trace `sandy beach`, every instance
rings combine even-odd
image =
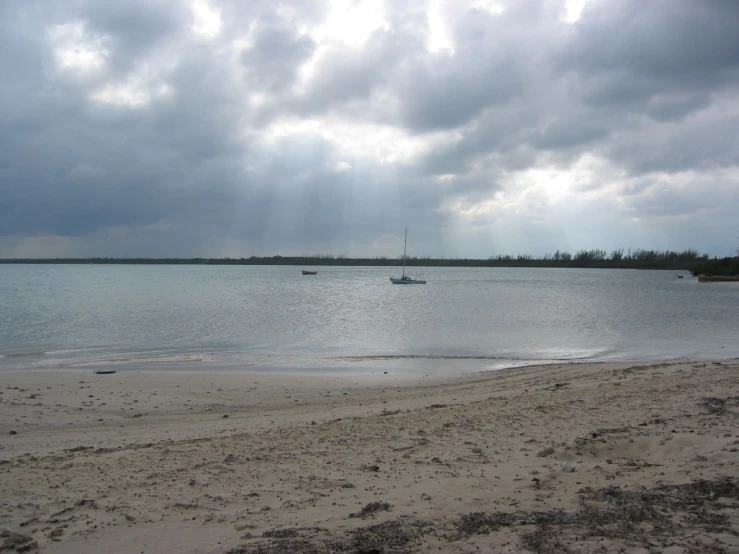
[[[638,364],[570,364],[512,369],[450,380],[401,378],[389,372],[359,377],[235,372],[141,372],[129,370],[101,376],[90,370],[5,371],[0,378],[0,552],[133,553],[606,552],[739,552],[739,360]]]

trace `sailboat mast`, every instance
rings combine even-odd
[[[406,254],[407,240],[407,225],[405,228],[404,246],[403,265],[403,277],[405,277]]]

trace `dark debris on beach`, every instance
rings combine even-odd
[[[280,540],[274,540],[253,545],[243,546],[230,550],[225,554],[316,554],[320,553],[343,554],[401,554],[407,552],[412,543],[422,537],[428,528],[434,527],[430,522],[418,520],[411,520],[402,517],[396,520],[351,530],[342,538],[325,541],[313,542],[303,537],[299,538],[292,537]]]
[[[307,540],[302,538],[296,539],[289,539],[273,541],[252,546],[242,546],[227,551],[226,554],[320,554],[326,552]]]
[[[678,485],[660,485],[652,489],[638,492],[625,490],[613,485],[596,491],[588,487],[580,490],[582,508],[577,513],[558,510],[523,512],[474,513],[462,516],[457,525],[458,538],[497,531],[502,527],[528,526],[533,525],[537,528],[521,535],[523,546],[537,553],[552,553],[566,551],[566,542],[594,543],[605,538],[614,539],[627,546],[639,545],[649,547],[665,541],[675,541],[688,536],[695,530],[717,534],[726,533],[739,538],[739,533],[730,524],[728,516],[719,512],[727,506],[715,505],[719,499],[734,501],[734,509],[739,506],[739,478],[720,478],[713,480],[697,480],[691,483]],[[708,545],[701,543],[696,545],[682,544],[688,552],[705,552]],[[711,544],[711,552],[730,552],[716,544]]]
[[[404,517],[399,519],[382,523],[368,527],[356,529],[350,532],[350,539],[337,541],[329,545],[331,552],[337,554],[366,554],[370,553],[387,554],[400,554],[406,552],[410,543],[422,537],[427,527],[432,526],[429,522],[414,520],[409,521]]]
[[[2,529],[0,532],[0,551],[27,552],[38,549],[38,543],[30,536],[22,534],[6,529]]]
[[[739,406],[739,396],[733,396],[725,398],[711,397],[705,397],[700,401],[700,405],[706,409],[708,414],[717,415],[724,415],[727,411],[727,407],[732,406]]]
[[[494,533],[503,528],[517,529],[522,547],[540,554],[566,552],[573,548],[579,551],[591,551],[608,538],[627,550],[639,547],[650,549],[679,544],[685,553],[696,554],[707,552],[726,553],[734,551],[739,542],[739,533],[726,512],[734,514],[739,506],[739,478],[724,477],[711,480],[700,479],[686,484],[673,485],[663,484],[650,489],[634,491],[615,486],[596,489],[585,487],[579,491],[581,508],[572,512],[559,509],[535,511],[501,512],[478,512],[462,515],[454,524],[453,532],[438,533],[435,523],[402,517],[367,527],[353,529],[340,538],[328,539],[298,535],[298,531],[265,533],[271,540],[230,550],[225,554],[315,554],[320,553],[347,554],[398,554],[414,550],[420,540],[428,533],[454,541],[469,539],[474,536]]]
[[[385,502],[372,502],[364,506],[360,512],[348,514],[350,518],[361,518],[363,519],[380,511],[387,511],[390,509],[390,505]]]

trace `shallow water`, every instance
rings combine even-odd
[[[423,268],[428,285],[398,286],[389,282],[396,268],[358,267],[319,267],[317,276],[302,276],[298,266],[0,265],[0,368],[87,367],[207,369],[212,368],[252,368],[274,370],[401,370],[446,373],[566,360],[601,361],[739,357],[739,286],[728,283],[699,283],[685,272],[661,271],[493,268]]]

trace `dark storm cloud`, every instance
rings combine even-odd
[[[79,84],[52,78],[45,79],[45,87],[26,91],[21,114],[8,114],[14,125],[4,127],[0,142],[6,146],[0,153],[1,181],[5,216],[0,223],[0,233],[6,235],[57,234],[67,236],[78,236],[109,227],[147,224],[206,217],[218,220],[240,170],[233,161],[238,152],[234,144],[239,122],[240,93],[226,87],[222,67],[213,53],[193,46],[169,77],[178,92],[176,101],[156,102],[140,110],[91,102],[79,94]],[[51,23],[61,24],[80,15],[71,13]],[[166,29],[171,32],[171,25],[157,25]],[[10,37],[17,42],[25,37]]]
[[[575,30],[573,39],[561,54],[564,66],[576,68],[585,74],[602,74],[622,70],[649,78],[707,85],[717,82],[729,71],[739,66],[736,29],[739,18],[739,3],[729,0],[690,0],[679,2],[660,0],[645,2],[626,0],[618,2],[598,2],[586,8]]]
[[[710,106],[711,98],[709,92],[705,91],[698,92],[672,93],[668,92],[651,97],[647,105],[645,113],[654,120],[662,122],[679,120],[690,113]]]
[[[387,108],[366,106],[381,119],[389,114],[408,129],[417,132],[451,129],[464,125],[486,108],[503,104],[521,92],[523,84],[521,57],[525,43],[506,43],[511,37],[506,28],[509,22],[480,10],[472,10],[452,31],[456,46],[453,54],[428,52],[426,46],[428,23],[426,17],[415,13],[396,15],[389,28],[376,31],[361,49],[341,46],[335,46],[321,58],[316,68],[316,74],[305,96],[298,101],[304,112],[319,112],[331,110],[345,103],[374,100],[373,94],[385,101],[392,99],[392,111]]]
[[[331,44],[322,52],[315,65],[313,78],[309,82],[304,93],[293,99],[293,108],[299,115],[313,115],[335,112],[375,115],[379,120],[396,117],[388,111],[388,106],[372,106],[373,92],[387,91],[392,82],[393,73],[397,70],[397,65],[423,52],[423,45],[415,34],[409,35],[397,32],[393,28],[386,30],[376,30],[361,49],[341,44]],[[397,101],[395,95],[390,95],[389,98],[393,104]]]
[[[3,77],[0,89],[0,120],[3,125],[25,125],[25,118],[30,115],[28,101],[44,90],[47,84],[44,75],[44,70],[50,59],[44,48],[43,27],[34,16],[33,11],[28,5],[21,9],[8,3],[0,3],[0,73]],[[0,129],[0,136],[8,141],[14,131]]]
[[[253,45],[242,53],[241,59],[249,74],[249,80],[261,88],[276,91],[293,84],[299,67],[310,58],[316,47],[315,42],[309,37],[297,35],[294,29],[281,20],[272,18],[272,20],[260,21],[256,22],[251,37]]]
[[[509,186],[516,172],[541,166],[566,168],[586,154],[598,157],[630,179],[619,191],[623,212],[647,218],[706,213],[711,203],[722,202],[724,211],[739,210],[728,180],[716,183],[704,175],[737,169],[739,152],[739,3],[730,0],[672,1],[601,0],[588,4],[576,25],[561,23],[556,2],[538,0],[512,1],[500,15],[454,3],[441,10],[453,48],[428,51],[431,22],[425,10],[414,4],[386,6],[385,21],[359,46],[330,40],[321,44],[307,31],[326,20],[329,9],[313,2],[262,3],[212,2],[221,12],[221,33],[211,37],[193,35],[190,3],[178,0],[113,2],[75,0],[68,2],[0,3],[0,194],[0,236],[20,238],[53,235],[78,239],[81,250],[104,256],[111,243],[130,256],[138,246],[147,255],[188,254],[179,237],[204,256],[227,240],[270,254],[351,242],[367,244],[407,223],[434,240],[454,215],[449,206],[472,208]],[[370,135],[374,126],[391,128],[410,140],[433,143],[419,152],[380,160],[328,137],[335,120]],[[100,67],[60,67],[56,49],[63,38],[75,49],[71,26],[79,25],[85,41],[102,51]],[[281,135],[272,128],[305,120],[324,121],[328,136],[304,129]],[[543,218],[548,209],[544,198],[529,198],[521,217]],[[577,190],[594,198],[613,184],[597,175]],[[695,174],[677,188],[660,175]],[[589,207],[584,197],[574,204],[585,213]],[[523,233],[529,223],[508,222]]]
[[[456,45],[454,55],[439,54],[427,57],[404,74],[398,86],[398,95],[404,99],[402,113],[403,119],[409,127],[422,131],[438,129],[455,128],[468,122],[485,109],[502,105],[521,93],[524,85],[524,63],[521,53],[525,43],[519,43],[506,31],[507,19],[505,15],[499,18],[481,10],[472,10],[452,32]]]
[[[716,218],[729,215],[735,211],[736,203],[739,199],[739,193],[734,186],[726,184],[719,187],[714,186],[700,177],[695,177],[690,185],[684,183],[680,186],[676,186],[663,182],[649,182],[637,184],[634,188],[627,208],[632,214],[644,219],[659,218],[681,218],[690,217],[696,214],[704,213]],[[711,188],[711,194],[704,194],[707,188]]]
[[[538,129],[529,141],[534,147],[545,150],[552,149],[563,149],[575,147],[580,145],[594,142],[607,136],[610,132],[609,126],[600,121],[589,121],[585,120],[578,126],[573,126],[571,121],[564,119],[555,119],[550,123]]]
[[[468,65],[458,63],[456,56],[451,58],[440,57],[439,61],[424,67],[419,67],[409,74],[399,90],[402,97],[407,99],[403,106],[403,120],[410,128],[420,131],[428,131],[455,128],[468,122],[490,105],[505,101],[521,91],[521,86],[516,75],[516,68],[513,62],[506,60],[486,60]]]
[[[679,118],[707,105],[708,95],[724,89],[736,89],[739,77],[739,3],[727,0],[671,2],[666,0],[643,2],[630,0],[621,2],[598,2],[586,9],[566,44],[557,55],[556,66],[572,73],[577,77],[581,97],[585,103],[606,108],[618,108],[627,112],[646,113],[658,120]]]
[[[683,123],[677,133],[675,128],[655,129],[650,133],[627,132],[607,148],[610,158],[626,167],[635,175],[654,172],[666,172],[670,173],[693,170],[697,171],[736,166],[739,162],[739,135],[736,131],[739,125],[739,114],[726,116],[722,115],[711,118],[699,118]]]
[[[108,63],[117,71],[129,70],[143,56],[175,34],[181,32],[192,21],[186,4],[178,0],[159,0],[155,2],[147,0],[130,0],[108,3],[94,0],[77,6],[77,13],[84,17],[87,31],[92,35],[107,37],[104,42],[111,52]]]
[[[472,37],[491,36],[500,41],[496,46],[510,52],[519,52],[517,72],[495,72],[514,91],[518,74],[518,94],[501,104],[494,95],[481,95],[480,112],[464,130],[461,140],[429,155],[423,167],[438,174],[463,172],[484,157],[498,154],[500,167],[516,167],[515,159],[523,157],[524,165],[533,163],[543,151],[558,151],[561,162],[578,158],[584,151],[599,153],[637,173],[732,166],[739,162],[739,151],[729,127],[736,124],[731,111],[720,120],[710,117],[690,122],[682,133],[670,125],[723,100],[735,103],[739,86],[739,4],[727,2],[596,2],[587,8],[578,24],[571,29],[552,26],[545,35],[540,55],[533,64],[524,41],[517,39],[515,18],[492,20],[476,19],[477,33],[470,33]],[[436,101],[435,113],[444,114],[443,104]],[[532,38],[538,37],[539,26],[532,25]],[[481,83],[487,72],[476,71]],[[455,79],[457,85],[464,89],[464,79]],[[479,49],[484,52],[494,51],[494,47]]]

